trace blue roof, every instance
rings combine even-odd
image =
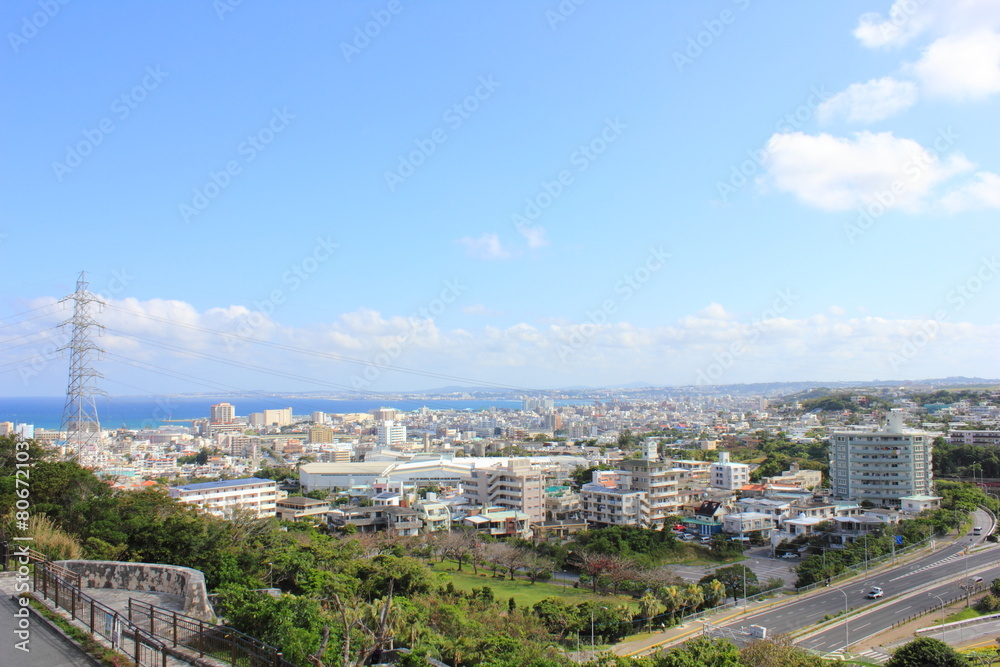
[[[242,478],[244,479],[224,480],[191,484],[179,486],[174,488],[185,490],[196,490],[209,488],[239,486],[250,484],[265,483],[269,483],[276,484],[274,480],[258,478]]]

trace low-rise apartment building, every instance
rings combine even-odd
[[[321,518],[330,511],[330,505],[328,502],[316,499],[299,496],[290,496],[277,501],[275,505],[276,516],[279,520],[296,521],[304,517],[317,517]]]
[[[226,480],[191,484],[169,488],[170,496],[180,502],[197,505],[205,511],[223,518],[230,518],[236,511],[247,511],[258,517],[275,517],[278,492],[275,480],[255,478],[244,479]]]

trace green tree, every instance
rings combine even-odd
[[[893,653],[889,661],[885,663],[885,667],[968,667],[970,662],[949,645],[939,640],[926,637],[920,637],[902,646]]]
[[[238,588],[221,590],[218,600],[218,607],[231,626],[261,641],[279,647],[287,660],[297,664],[310,664],[307,657],[319,648],[324,621],[318,601],[287,594],[277,597],[247,589]],[[337,650],[328,645],[326,655],[337,656]]]
[[[752,641],[740,651],[740,663],[745,667],[821,667],[825,664],[822,659],[794,645],[791,636],[787,634],[779,634],[771,638]]]
[[[652,658],[652,667],[742,667],[738,648],[727,640],[701,637],[684,643],[681,647],[655,654]]]
[[[700,585],[716,580],[723,584],[727,594],[736,600],[744,596],[744,589],[749,595],[758,581],[756,574],[749,568],[740,564],[734,565],[717,569],[714,573],[706,575],[699,581]]]

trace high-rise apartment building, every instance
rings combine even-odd
[[[885,427],[877,431],[836,431],[830,437],[830,473],[834,497],[860,501],[869,500],[879,506],[899,508],[903,497],[932,494],[932,449],[933,435],[928,432],[903,428],[903,412],[893,410]]]
[[[397,420],[398,416],[398,409],[382,407],[372,411],[372,414],[376,422],[391,421]]]
[[[293,422],[292,407],[281,409],[266,409],[263,413],[263,422],[265,426],[278,426],[278,427],[291,425]]]
[[[228,403],[220,403],[211,406],[210,411],[210,423],[215,424],[229,424],[233,422],[235,418],[235,407]]]

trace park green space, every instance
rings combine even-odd
[[[566,600],[576,604],[588,601],[593,601],[603,606],[626,604],[636,610],[638,606],[632,597],[625,595],[612,595],[596,594],[584,587],[576,587],[562,583],[542,582],[532,583],[525,579],[514,579],[494,577],[490,571],[480,568],[479,574],[474,574],[468,565],[463,566],[463,570],[459,572],[455,563],[447,561],[443,563],[434,563],[430,566],[436,574],[439,585],[443,586],[451,582],[455,588],[464,592],[470,592],[474,589],[489,586],[497,600],[513,598],[518,607],[529,607],[548,597],[554,597]]]

